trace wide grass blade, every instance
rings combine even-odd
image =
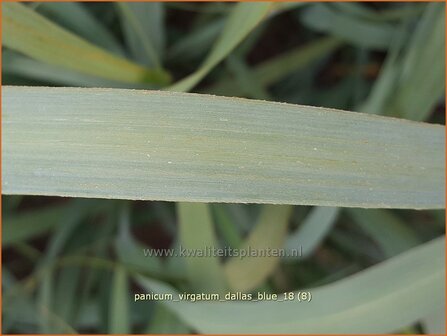
[[[431,314],[426,317],[423,321],[422,323],[425,328],[425,332],[428,334],[445,334],[446,332],[446,321],[445,317],[446,315],[445,304],[443,303],[436,308],[438,309],[434,309]]]
[[[87,74],[113,80],[132,83],[145,82],[157,84],[168,84],[170,75],[158,69],[151,70],[135,64],[127,60],[114,55],[92,44],[61,28],[24,5],[19,3],[4,3],[3,7],[2,20],[2,37],[4,46],[46,63],[61,66]]]
[[[309,290],[313,298],[310,302],[286,301],[280,303],[271,301],[263,302],[198,302],[192,303],[185,301],[176,302],[168,301],[163,303],[192,327],[202,333],[310,333],[355,333],[391,333],[417,322],[431,312],[434,305],[443,303],[445,298],[445,262],[444,257],[445,237],[441,237],[355,275],[328,285]],[[138,276],[137,281],[147,290],[162,293],[172,293],[176,298],[176,292],[168,285]],[[232,323],[222,323],[223,319]]]
[[[2,185],[4,194],[27,194],[109,198],[217,202],[241,202],[387,208],[444,208],[444,182],[445,178],[444,143],[445,132],[443,126],[321,108],[192,94],[108,89],[45,88],[37,87],[6,87],[2,91],[3,155]]]

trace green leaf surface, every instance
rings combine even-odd
[[[57,307],[57,311],[62,320],[73,325],[75,321],[75,315],[79,306],[80,301],[78,295],[78,289],[82,280],[82,269],[78,267],[66,267],[61,270],[57,277],[57,283],[54,290],[54,306]]]
[[[45,274],[42,280],[38,289],[37,298],[37,304],[39,312],[41,318],[38,320],[39,324],[39,331],[43,334],[48,334],[56,332],[52,323],[51,318],[52,301],[53,297],[52,293],[53,279],[53,273],[48,273],[50,274]]]
[[[34,238],[49,231],[59,224],[65,216],[67,212],[72,206],[71,204],[51,206],[45,208],[27,211],[16,215],[7,216],[3,217],[2,234],[2,247],[5,248],[13,244]]]
[[[214,222],[216,223],[216,227],[220,237],[225,241],[225,246],[228,246],[232,248],[239,248],[243,241],[241,233],[235,222],[232,220],[231,215],[226,207],[222,204],[211,204],[211,209],[214,216]]]
[[[119,81],[111,80],[100,77],[90,75],[73,70],[68,69],[62,66],[44,63],[10,50],[4,50],[2,54],[2,74],[10,74],[20,76],[27,78],[59,85],[87,87],[123,88],[139,88],[150,89],[157,87],[154,85],[143,83],[124,83]],[[7,79],[5,79],[4,83],[8,84]]]
[[[357,46],[362,47],[381,50],[387,50],[390,46],[392,37],[395,32],[395,28],[391,25],[387,23],[378,21],[369,21],[361,20],[355,17],[330,8],[327,4],[320,3],[309,6],[302,11],[300,17],[303,24],[309,28],[317,31],[327,33],[340,38]]]
[[[152,315],[150,323],[148,329],[143,333],[148,334],[186,334],[190,333],[190,328],[181,321],[176,315],[163,305],[160,303],[156,304],[154,313]]]
[[[2,187],[5,194],[29,194],[108,198],[211,202],[241,202],[387,208],[444,208],[445,152],[445,132],[442,126],[322,108],[240,99],[235,99],[193,94],[131,90],[20,87],[6,87],[2,89],[3,165]]]
[[[424,4],[412,3],[405,3],[405,6],[399,7],[393,7],[386,9],[377,10],[370,8],[365,4],[360,3],[356,2],[335,2],[331,4],[331,5],[339,10],[356,17],[360,19],[369,20],[389,21],[398,20],[416,15],[420,13]]]
[[[331,207],[316,207],[308,214],[297,230],[288,236],[285,245],[285,249],[292,253],[293,249],[297,249],[301,251],[301,257],[305,258],[312,254],[326,236],[333,226],[339,213],[339,209]],[[286,258],[285,261],[291,261],[296,258]]]
[[[187,267],[187,272],[190,285],[193,290],[205,293],[223,293],[227,287],[223,272],[223,268],[218,256],[210,255],[211,249],[218,247],[216,236],[214,232],[214,227],[209,208],[207,204],[201,203],[193,203],[181,202],[177,204],[177,209],[179,221],[179,234],[181,247],[186,250],[185,260]]]
[[[234,55],[230,55],[226,60],[226,64],[229,71],[233,74],[236,86],[239,86],[240,91],[246,91],[249,98],[265,100],[273,100],[267,91],[256,79],[248,67],[245,63],[241,58]]]
[[[398,90],[390,104],[389,113],[391,115],[413,120],[421,121],[426,119],[436,104],[441,102],[442,98],[445,94],[445,12],[444,8],[445,4],[437,3],[432,3],[428,5],[423,17],[419,23],[410,45],[408,51],[402,61],[402,70],[398,79]]]
[[[56,262],[58,258],[63,252],[66,247],[68,242],[73,235],[75,229],[80,224],[84,214],[74,207],[64,213],[64,221],[60,219],[59,224],[65,224],[58,226],[55,234],[51,238],[46,248],[44,256],[40,258],[35,267],[36,272],[42,272],[42,278],[39,284],[37,298],[37,307],[41,317],[38,321],[41,333],[66,333],[68,328],[71,334],[76,332],[59,316],[59,312],[54,304],[54,285],[55,273],[52,267]],[[78,200],[77,204],[81,205],[87,202],[84,200]]]
[[[97,45],[113,52],[119,55],[123,55],[123,49],[122,47],[113,35],[86,7],[83,3],[73,2],[40,2],[38,3],[37,11],[40,12],[54,22],[68,29],[78,35]]]
[[[271,9],[273,4],[268,2],[259,2],[257,3],[240,3],[236,4],[225,25],[224,29],[207,57],[198,70],[168,88],[169,91],[189,91],[197,84],[219,63],[254,29],[268,13]]]
[[[129,334],[131,331],[130,327],[129,306],[129,290],[128,275],[124,267],[120,266],[117,266],[114,272],[112,282],[112,286],[110,294],[109,327],[109,334]]]
[[[198,302],[192,303],[185,301],[175,302],[167,300],[164,304],[192,327],[202,333],[285,333],[309,333],[340,333],[344,334],[379,333],[391,333],[408,326],[418,321],[431,311],[434,304],[441,304],[445,297],[445,262],[444,257],[445,237],[441,237],[389,260],[349,277],[331,284],[308,290],[313,295],[310,302],[287,301],[281,302]],[[177,293],[168,285],[138,276],[137,281],[148,291],[160,293],[171,293],[176,297]],[[232,323],[221,322],[224,320]]]
[[[164,16],[163,3],[157,2],[138,2],[133,3],[117,2],[116,4],[118,8],[127,45],[131,52],[134,58],[138,63],[157,68],[161,68],[161,58],[164,47],[164,37],[163,22]]]
[[[265,87],[272,84],[296,71],[301,69],[334,50],[342,44],[342,41],[333,37],[324,37],[306,45],[298,47],[273,58],[263,62],[256,66],[252,70],[252,76],[258,84]],[[225,77],[211,87],[206,89],[206,93],[229,96],[236,96],[241,92],[246,93],[249,88],[242,88],[234,85],[233,78]]]
[[[36,325],[39,314],[36,306],[33,302],[30,294],[26,291],[22,291],[14,297],[14,300],[10,300],[7,305],[4,302],[2,309],[3,316],[2,331],[5,334],[13,330],[25,332],[29,330],[26,325],[21,325],[21,322],[26,321],[30,324]],[[3,265],[2,268],[2,286],[6,293],[10,293],[17,286],[18,282],[17,280],[10,270]]]
[[[386,257],[391,257],[418,245],[420,242],[415,233],[403,222],[389,210],[377,209],[347,209],[348,214],[354,219],[357,225],[375,241],[377,242]]]
[[[259,256],[260,253],[266,253],[266,251],[278,250],[282,247],[287,231],[288,221],[294,207],[286,205],[265,205],[262,210],[258,222],[246,240],[240,247],[241,251],[252,251],[258,254],[257,256],[248,256],[244,257],[238,256],[234,256],[225,263],[225,274],[231,289],[235,291],[241,291],[246,292],[251,290],[262,284],[265,279],[274,271],[280,260],[279,256]]]
[[[225,23],[223,19],[216,19],[205,25],[193,30],[187,35],[176,42],[169,48],[166,56],[169,60],[182,62],[191,60],[206,54],[206,53],[211,47],[216,38],[218,37],[223,28]]]
[[[446,317],[445,319],[446,314],[445,303],[443,303],[431,312],[422,322],[422,323],[425,328],[425,332],[428,334],[440,334],[442,335],[446,333]]]
[[[115,242],[115,250],[119,260],[122,264],[134,268],[139,272],[151,274],[153,276],[172,278],[177,278],[182,276],[183,268],[179,267],[170,269],[166,263],[163,263],[159,256],[153,255],[145,255],[146,251],[152,250],[152,248],[136,241],[130,230],[130,211],[129,204],[123,204],[120,209],[120,223],[118,235]],[[170,261],[176,257],[169,257]]]
[[[402,53],[403,43],[406,38],[404,29],[403,31],[396,35],[389,50],[386,58],[382,66],[378,77],[374,83],[368,95],[368,96],[359,108],[359,110],[366,113],[379,114],[386,114],[391,97],[395,94],[396,82],[401,70],[400,59],[400,54]]]
[[[82,214],[85,216],[96,214],[107,208],[108,204],[102,201],[86,202],[76,201],[58,205],[53,205],[34,210],[25,211],[17,214],[4,216],[2,230],[2,245],[4,248],[17,243],[32,239],[52,230],[69,214]]]
[[[109,53],[103,49],[96,46],[61,28],[24,5],[19,3],[4,3],[2,17],[3,45],[14,50],[46,63],[61,66],[87,74],[113,80],[132,83],[139,82],[151,82],[157,84],[167,84],[170,76],[163,71],[146,69],[127,60]]]

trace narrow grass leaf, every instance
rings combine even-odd
[[[3,300],[2,314],[3,312],[2,330],[3,334],[10,333],[12,330],[17,331],[26,332],[26,329],[22,327],[19,322],[27,321],[29,324],[36,325],[37,318],[38,314],[29,294],[25,291],[20,292],[15,296],[13,300],[5,300],[5,297],[17,286],[18,282],[14,275],[7,267],[3,265],[1,270],[2,274],[2,286],[4,289],[6,295],[3,296]]]
[[[302,10],[300,17],[303,24],[307,27],[316,31],[330,34],[338,37],[357,46],[367,48],[381,50],[387,50],[391,43],[391,39],[395,31],[395,27],[388,23],[377,21],[365,21],[335,10],[330,8],[327,4],[314,4]]]
[[[292,212],[293,207],[286,205],[265,205],[262,210],[258,222],[246,240],[241,246],[241,250],[252,250],[259,254],[264,253],[268,250],[279,250],[282,246],[286,235],[289,218]],[[247,256],[243,258],[239,256],[235,256],[228,260],[225,266],[225,274],[231,289],[237,291],[242,291],[246,292],[251,290],[262,284],[265,279],[274,271],[280,260],[279,256],[259,255],[255,256]]]
[[[158,86],[145,83],[125,83],[94,76],[68,69],[62,66],[44,63],[18,53],[8,49],[3,51],[2,56],[2,75],[15,75],[27,78],[59,85],[71,86],[90,87],[119,88],[128,88],[152,89]],[[7,83],[7,79],[3,82]]]
[[[199,57],[205,54],[211,47],[216,38],[217,38],[224,27],[225,23],[224,19],[216,19],[204,26],[201,26],[180,39],[176,42],[168,49],[166,57],[170,60],[179,62],[188,61]]]
[[[266,87],[295,72],[301,69],[322,57],[333,51],[342,44],[341,40],[333,37],[325,37],[306,45],[298,47],[271,59],[265,61],[254,67],[252,77],[261,85]],[[225,77],[212,86],[206,89],[206,93],[228,96],[236,96],[241,92],[245,94],[247,89],[235,87],[233,80],[229,77]]]
[[[391,115],[413,120],[421,121],[426,119],[437,103],[440,103],[445,93],[445,14],[444,8],[445,4],[439,3],[433,3],[428,5],[427,9],[419,23],[408,51],[405,57],[402,61],[402,71],[399,78],[398,90],[390,104],[389,113]]]
[[[348,3],[342,2],[338,3],[334,2],[335,3],[331,4],[334,8],[340,11],[344,12],[349,15],[358,17],[359,18],[364,18],[365,20],[369,20],[373,19],[378,18],[378,13],[374,10],[361,3]]]
[[[242,91],[246,91],[249,98],[265,100],[273,100],[266,89],[254,78],[251,71],[241,58],[235,55],[231,55],[227,58],[226,63],[227,67],[234,77],[236,84],[240,89]]]
[[[416,3],[406,3],[405,6],[399,7],[393,7],[386,9],[377,10],[370,8],[363,4],[354,2],[335,2],[331,4],[334,8],[356,17],[360,19],[368,20],[391,21],[396,21],[405,19],[409,17],[413,17],[420,14],[423,9],[424,4]]]
[[[188,278],[192,289],[204,293],[223,293],[227,288],[223,274],[222,266],[218,257],[212,255],[208,255],[210,249],[218,246],[214,231],[214,227],[208,205],[204,203],[193,203],[181,202],[177,204],[177,209],[179,221],[179,234],[181,246],[188,251],[195,254],[187,255],[185,260],[187,267]]]
[[[164,45],[164,39],[163,20],[164,18],[163,3],[154,2],[150,3],[140,2],[142,3],[131,3],[117,2],[116,5],[120,15],[127,46],[132,53],[133,57],[138,63],[157,68],[161,68],[161,58]]]
[[[226,246],[234,248],[239,248],[243,241],[241,233],[237,226],[232,219],[227,209],[224,205],[220,204],[211,204],[211,209],[214,216],[214,221],[219,232],[219,236],[223,238],[225,242]]]
[[[297,256],[304,258],[310,256],[323,240],[331,229],[335,223],[339,213],[339,209],[331,207],[315,207],[307,216],[303,222],[302,222],[297,230],[288,236],[285,245],[285,249],[291,253],[295,249],[301,251],[301,255]],[[285,258],[284,261],[291,261],[297,258]]]
[[[119,231],[115,243],[115,250],[119,260],[123,264],[135,268],[137,271],[150,274],[153,276],[164,277],[168,278],[182,276],[178,268],[171,271],[162,262],[158,256],[154,255],[149,255],[149,250],[155,251],[153,249],[136,241],[130,230],[130,211],[129,204],[124,204],[120,207],[120,211],[119,218],[120,216]]]
[[[247,234],[254,226],[256,222],[255,216],[258,216],[260,207],[256,205],[252,205],[249,207],[244,204],[228,204],[222,203],[221,205],[228,213],[232,221],[236,227],[240,230],[242,234]],[[254,206],[258,209],[253,209]]]
[[[261,2],[257,3],[240,3],[236,4],[226,23],[223,31],[213,48],[199,69],[190,75],[168,88],[171,91],[189,91],[197,84],[219,63],[255,28],[268,13],[271,9],[273,4],[266,2]]]
[[[57,309],[54,304],[54,283],[55,273],[51,266],[54,265],[57,259],[63,252],[76,227],[80,224],[81,220],[85,215],[76,208],[71,208],[70,211],[65,211],[64,216],[69,219],[64,221],[64,225],[59,225],[56,232],[51,237],[44,254],[35,267],[35,272],[45,270],[38,288],[37,306],[40,314],[39,325],[41,333],[67,333],[67,328],[70,333],[75,333],[69,325],[60,317]],[[77,204],[85,204],[86,200],[79,200]]]
[[[161,85],[169,83],[169,74],[157,69],[151,70],[135,64],[125,59],[114,55],[84,40],[56,25],[24,5],[19,3],[4,3],[3,8],[2,26],[3,32],[3,45],[14,50],[46,63],[61,66],[87,74],[113,80],[132,83],[139,82],[148,82]]]
[[[123,49],[117,40],[109,30],[93,15],[91,13],[83,3],[71,2],[39,2],[38,4],[37,11],[48,17],[52,21],[68,29],[78,35],[97,45],[113,52],[119,55],[123,55]]]
[[[321,287],[308,289],[313,296],[310,302],[285,301],[280,304],[276,302],[198,302],[192,303],[184,301],[177,302],[167,301],[163,303],[199,333],[294,333],[341,333],[345,334],[374,333],[390,333],[413,324],[417,322],[431,311],[434,304],[443,304],[445,297],[445,262],[444,257],[445,237],[441,237],[389,260],[344,279]],[[148,291],[159,293],[171,293],[176,297],[177,293],[169,285],[138,276],[137,281]],[[222,323],[223,319],[232,323]]]
[[[359,256],[366,259],[371,262],[378,262],[383,260],[383,254],[377,248],[374,243],[364,239],[359,233],[355,232],[350,232],[347,234],[341,230],[334,229],[330,237],[332,243],[340,250],[350,254]]]
[[[375,241],[377,242],[386,257],[391,257],[418,245],[420,243],[415,233],[403,222],[389,210],[377,209],[346,209],[347,213],[354,219],[357,225]]]
[[[25,211],[21,213],[8,216],[4,216],[3,221],[2,234],[2,246],[5,247],[32,239],[54,229],[64,218],[67,213],[81,214],[85,216],[93,215],[101,212],[109,206],[106,202],[98,200],[86,202],[76,200],[62,205],[53,205],[34,210]]]
[[[53,298],[52,288],[54,284],[53,283],[53,272],[49,272],[44,275],[38,288],[37,293],[37,303],[39,314],[42,317],[38,320],[39,322],[39,327],[40,333],[45,334],[49,334],[57,332],[54,328],[51,317],[53,306],[52,302]]]
[[[124,267],[118,265],[115,270],[113,276],[111,292],[109,317],[109,334],[129,334],[131,331],[130,327],[129,306],[129,290],[128,275]]]
[[[2,153],[3,157],[2,186],[4,194],[25,194],[107,198],[210,202],[239,202],[385,208],[444,208],[445,132],[442,126],[371,115],[298,105],[170,92],[97,89],[24,87],[4,86],[2,92]]]
[[[401,55],[403,47],[407,37],[405,28],[394,37],[393,42],[389,50],[386,58],[382,66],[378,77],[372,87],[368,96],[359,108],[359,110],[366,113],[381,114],[386,114],[391,97],[396,93],[396,83],[401,71]]]
[[[72,325],[75,321],[75,316],[79,307],[79,303],[78,290],[82,280],[82,269],[78,267],[66,267],[61,270],[57,276],[54,294],[54,306],[57,307],[57,312],[61,319]]]
[[[293,10],[298,8],[303,7],[309,4],[310,3],[304,2],[276,2],[273,10],[270,14],[270,16],[277,15],[283,13],[283,12]]]
[[[44,254],[36,266],[36,270],[52,265],[60,254],[62,253],[75,229],[80,223],[83,216],[81,213],[76,213],[73,209],[69,209],[72,210],[64,214],[70,219],[64,221],[64,225],[59,225],[55,233],[51,237],[50,241],[47,246]]]
[[[2,247],[5,248],[17,243],[25,241],[39,236],[51,230],[63,220],[67,212],[72,206],[70,203],[65,205],[49,206],[34,210],[30,210],[19,214],[3,217],[2,234]]]

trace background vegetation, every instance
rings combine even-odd
[[[444,232],[444,210],[392,210],[246,204],[197,204],[25,196],[2,196],[3,212],[2,251],[3,333],[136,333],[259,332],[256,326],[264,321],[261,332],[384,332],[417,333],[442,332],[444,321],[444,248],[441,242]],[[226,3],[31,3],[27,4],[3,4],[2,76],[4,85],[100,87],[166,89],[321,106],[444,124],[445,25],[444,4],[426,3],[236,4]],[[163,305],[159,303],[135,303],[131,294],[151,289],[161,291],[223,292],[227,290],[281,292],[324,286],[316,305],[294,309],[285,304],[237,306],[219,310],[207,305]],[[198,260],[144,258],[142,247],[158,249],[178,246],[181,241],[191,247],[212,244],[223,246],[303,246],[303,258],[282,260],[260,258],[242,263],[210,259]],[[373,272],[368,274],[370,267],[389,259],[394,260]],[[337,320],[325,308],[332,305],[340,313]]]

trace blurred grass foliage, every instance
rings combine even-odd
[[[3,195],[3,241],[3,333],[283,333],[445,333],[444,211],[438,210],[398,210],[249,204],[152,202]],[[70,86],[185,91],[338,108],[444,125],[445,59],[445,12],[443,3],[237,3],[37,3],[3,3],[2,78],[5,85]],[[133,292],[225,292],[229,290],[276,293],[295,291],[311,287],[314,298],[310,304],[258,302],[244,303],[133,302]],[[265,248],[283,247],[289,250],[301,247],[301,258],[211,258],[145,257],[142,249],[180,248],[218,246]],[[433,132],[411,132],[412,141],[397,148],[416,147],[420,140],[445,135],[432,125]],[[442,200],[413,197],[411,208],[438,208]],[[400,121],[393,121],[396,126],[383,139],[398,139]],[[434,161],[444,163],[444,150],[433,150]],[[386,143],[375,148],[374,158],[379,161]],[[385,207],[400,197],[389,193]],[[428,174],[418,182],[424,187],[433,175]],[[212,105],[212,98],[198,98],[202,104]],[[406,176],[408,168],[402,165],[398,173]],[[378,205],[367,198],[364,204]],[[38,117],[31,128],[39,127]],[[445,185],[444,177],[435,183]],[[14,188],[2,182],[3,189]],[[260,109],[270,106],[260,102]]]

